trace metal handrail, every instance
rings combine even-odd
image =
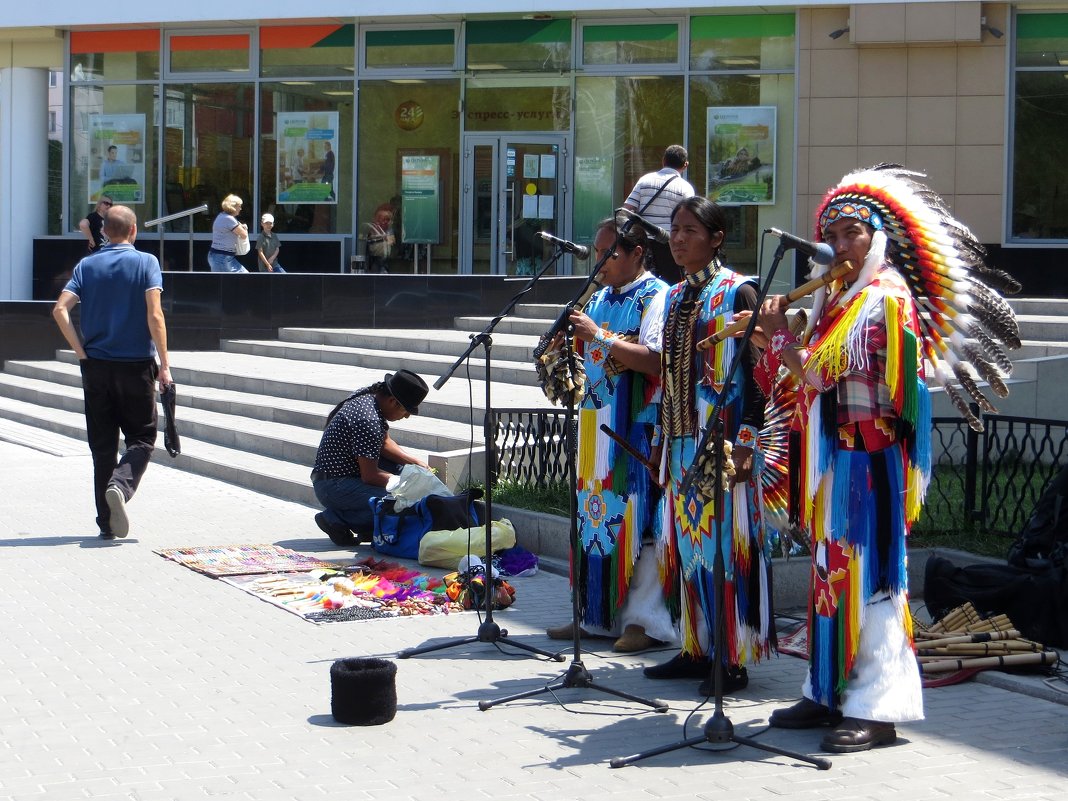
[[[144,227],[149,228],[184,217],[190,217],[197,213],[208,211],[208,204],[203,204],[197,207],[178,212],[151,220],[145,222]],[[190,218],[189,231],[189,271],[193,271],[193,226]],[[165,266],[164,255],[165,232],[160,230],[160,242],[159,259],[161,268]]]

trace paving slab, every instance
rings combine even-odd
[[[315,528],[310,508],[153,463],[130,506],[131,537],[106,543],[95,538],[88,454],[62,456],[0,440],[0,689],[0,800],[185,799],[420,799],[445,796],[516,801],[674,799],[1061,799],[1068,788],[1068,718],[1064,704],[976,681],[925,692],[927,720],[899,727],[899,745],[867,753],[834,757],[827,772],[751,748],[686,748],[613,770],[609,760],[697,733],[708,717],[692,681],[649,682],[640,669],[668,658],[667,651],[621,657],[597,640],[581,656],[597,683],[669,704],[666,715],[591,689],[566,689],[480,711],[477,702],[544,686],[569,665],[532,657],[499,643],[475,643],[397,661],[398,714],[380,727],[342,727],[330,715],[329,666],[338,658],[373,655],[394,659],[400,649],[471,636],[479,629],[476,614],[316,625],[158,556],[153,549],[214,544],[275,543],[327,558],[347,558]],[[724,704],[737,731],[785,748],[817,755],[818,732],[768,730],[770,711],[795,699],[805,665],[801,659],[782,655],[750,668],[750,687]],[[519,642],[552,649],[542,630],[570,614],[566,578],[546,571],[516,581],[517,604],[494,617]]]

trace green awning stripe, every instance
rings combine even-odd
[[[467,44],[506,44],[565,43],[570,41],[571,25],[569,20],[515,20],[511,21],[472,21],[467,24]]]
[[[1045,39],[1068,38],[1068,14],[1039,13],[1035,14],[1021,14],[1016,17],[1016,34],[1018,39]]]
[[[727,39],[750,38],[783,37],[793,36],[795,32],[795,16],[791,14],[773,14],[771,15],[731,15],[694,17],[691,21],[691,38],[696,39]]]
[[[355,47],[356,42],[355,37],[356,26],[353,24],[346,24],[341,26],[334,32],[317,42],[313,47]]]
[[[651,41],[674,41],[678,39],[678,26],[674,24],[656,24],[652,25],[585,25],[582,33],[584,42]]]
[[[450,29],[414,29],[410,30],[368,31],[366,40],[368,46],[379,47],[398,47],[444,45],[454,45],[454,31]]]

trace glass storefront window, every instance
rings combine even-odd
[[[732,265],[744,272],[757,273],[759,268],[758,258],[759,232],[764,228],[772,226],[789,229],[792,216],[792,187],[784,191],[780,187],[793,176],[794,74],[692,76],[690,80],[688,149],[690,165],[687,177],[700,195],[710,194],[709,171],[710,132],[708,128],[708,110],[756,106],[774,108],[775,141],[746,154],[748,158],[760,160],[759,178],[780,184],[772,187],[775,203],[760,205],[740,203],[727,206],[731,221],[726,243]],[[782,281],[792,287],[792,277],[783,272]],[[769,162],[774,169],[767,169]]]
[[[339,220],[351,220],[352,198],[350,155],[353,151],[353,91],[351,82],[302,82],[286,81],[261,85],[260,116],[260,193],[258,213],[271,212],[275,218],[275,230],[280,233],[338,233]],[[258,216],[252,229],[259,230]]]
[[[410,69],[429,68],[450,69],[456,66],[456,31],[451,28],[416,28],[389,30],[368,30],[365,35],[364,66],[369,69]]]
[[[156,210],[157,134],[154,111],[157,107],[157,87],[153,84],[116,84],[104,86],[72,84],[70,91],[71,101],[69,187],[68,230],[75,231],[78,223],[94,206],[101,194],[107,194],[117,203],[131,206],[141,219],[152,216]]]
[[[565,19],[555,20],[517,20],[471,21],[466,24],[466,67],[470,70],[557,71],[569,69],[571,65],[571,22]]]
[[[1038,13],[1016,15],[1013,99],[1009,240],[1020,242],[1068,240],[1068,169],[1060,160],[1049,156],[1064,149],[1065,139],[1064,121],[1068,114],[1068,14]]]
[[[428,244],[431,258],[430,272],[457,272],[459,212],[457,206],[460,151],[459,80],[430,81],[409,79],[398,81],[361,81],[359,97],[359,180],[358,235],[353,254],[363,257],[368,268],[410,273],[417,250],[411,239],[418,237],[419,270],[425,270]],[[375,225],[393,235],[393,244],[383,247]],[[406,212],[414,217],[409,223],[405,221]]]
[[[697,70],[765,70],[792,69],[794,65],[794,50],[795,18],[793,14],[772,15],[729,15],[692,17],[690,25],[690,68]]]
[[[260,29],[259,39],[260,49],[260,74],[265,77],[339,76],[353,74],[355,59],[355,26],[351,24],[265,26]]]
[[[574,231],[576,241],[588,243],[592,240],[595,225],[622,204],[641,175],[660,168],[664,151],[669,145],[683,142],[685,88],[682,76],[657,76],[653,77],[579,77],[576,82],[576,117]]]
[[[133,30],[78,31],[70,33],[71,67],[71,81],[122,80],[138,80],[158,78],[160,58],[160,31],[156,29],[137,29]]]
[[[165,124],[164,176],[167,213],[207,203],[209,213],[194,215],[194,231],[210,232],[213,219],[224,197],[233,192],[244,200],[242,222],[250,223],[255,210],[252,204],[254,128],[253,84],[247,83],[226,83],[222,84],[173,84],[165,86],[164,118]]]
[[[566,78],[476,77],[467,80],[465,99],[465,130],[472,131],[563,131],[570,127],[571,94],[570,80]]]
[[[179,34],[175,33],[168,36],[169,70],[170,74],[220,72],[233,73],[248,72],[250,68],[250,33],[206,34]]]
[[[1060,160],[1049,156],[1064,149],[1066,140],[1064,121],[1068,116],[1068,71],[1043,71],[1039,72],[1017,72],[1015,82],[1014,127],[1012,158],[1011,238],[1022,240],[1068,240],[1068,167]]]
[[[1016,19],[1015,63],[1017,67],[1068,67],[1068,14],[1036,14],[1019,14]]]
[[[586,24],[581,29],[582,51],[582,65],[678,64],[679,58],[678,24],[664,24],[624,24],[610,25]]]

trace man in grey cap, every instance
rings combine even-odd
[[[369,504],[370,498],[385,496],[386,481],[406,464],[428,465],[396,444],[389,435],[389,423],[418,413],[419,405],[428,393],[428,386],[420,376],[403,368],[395,373],[387,373],[382,381],[358,390],[336,406],[328,417],[311,476],[315,495],[325,510],[315,515],[315,523],[336,545],[353,545],[361,538],[370,539],[373,532],[374,518]]]

